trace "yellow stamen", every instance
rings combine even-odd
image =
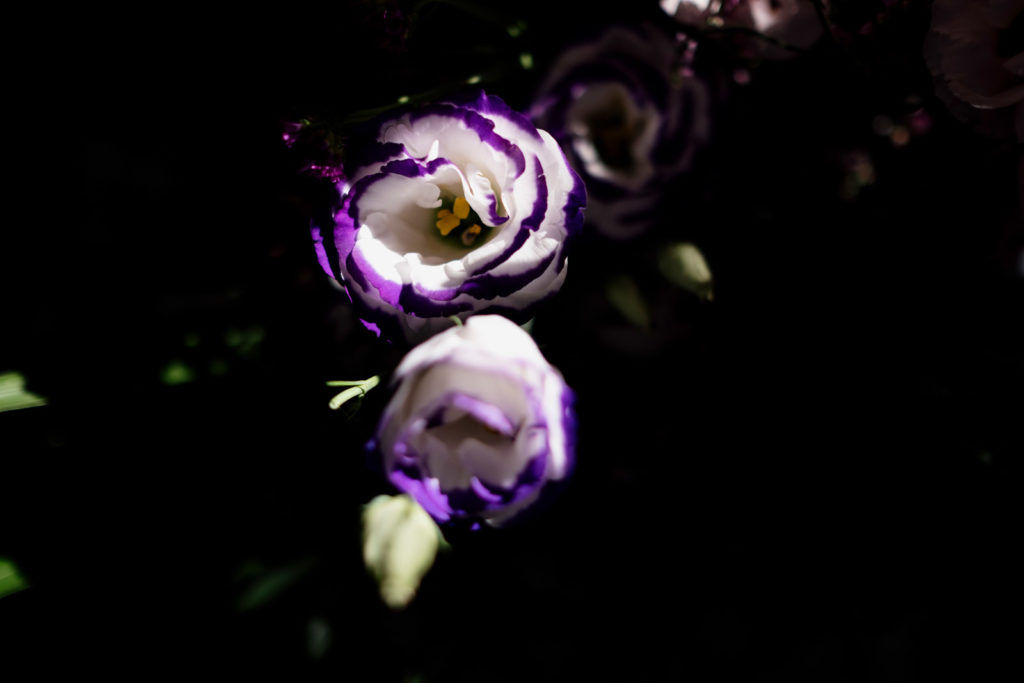
[[[469,246],[474,242],[476,238],[482,231],[481,225],[473,224],[461,235],[461,240],[465,246]]]
[[[449,209],[442,208],[437,211],[436,215],[438,219],[451,215],[452,212]]]
[[[448,215],[439,219],[435,224],[443,236],[447,236],[452,230],[460,224],[460,219],[455,215]]]
[[[464,197],[458,197],[454,199],[453,213],[461,219],[465,219],[469,216],[470,206]]]

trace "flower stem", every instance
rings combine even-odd
[[[349,388],[335,396],[329,403],[330,409],[336,410],[350,400],[357,397],[362,398],[369,391],[378,385],[380,381],[380,377],[376,375],[364,380],[350,381],[332,381],[326,382],[327,386],[345,386]]]

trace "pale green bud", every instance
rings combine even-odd
[[[409,496],[404,494],[396,496],[381,495],[376,497],[367,504],[362,514],[363,536],[363,557],[365,565],[378,582],[382,600],[393,609],[402,609],[413,599],[423,577],[435,560],[441,539],[440,531],[433,519]]]
[[[712,275],[709,267],[702,253],[694,244],[687,242],[669,244],[658,253],[658,266],[663,275],[672,283],[706,300],[712,300]]]

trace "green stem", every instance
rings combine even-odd
[[[347,386],[349,388],[335,396],[329,403],[330,409],[336,410],[350,400],[357,397],[362,398],[369,391],[375,387],[380,383],[380,377],[376,375],[364,380],[354,381],[331,381],[327,382],[327,386]]]

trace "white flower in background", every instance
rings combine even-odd
[[[709,98],[702,80],[680,75],[676,42],[653,27],[612,27],[595,41],[571,47],[556,59],[538,92],[531,113],[537,125],[549,131],[562,146],[575,170],[583,177],[589,194],[587,219],[602,235],[617,239],[633,238],[648,229],[657,218],[668,184],[691,167],[696,151],[708,140],[710,128]]]
[[[660,5],[665,12],[681,23],[701,28],[706,27],[744,28],[761,34],[781,43],[802,50],[810,47],[825,33],[819,12],[812,0],[661,0]],[[757,42],[743,40],[743,45],[759,57],[771,59],[784,59],[796,55],[794,51],[785,49],[766,41]]]
[[[705,23],[714,12],[712,5],[721,4],[715,0],[660,0],[660,6],[666,13],[682,23],[697,25]]]

